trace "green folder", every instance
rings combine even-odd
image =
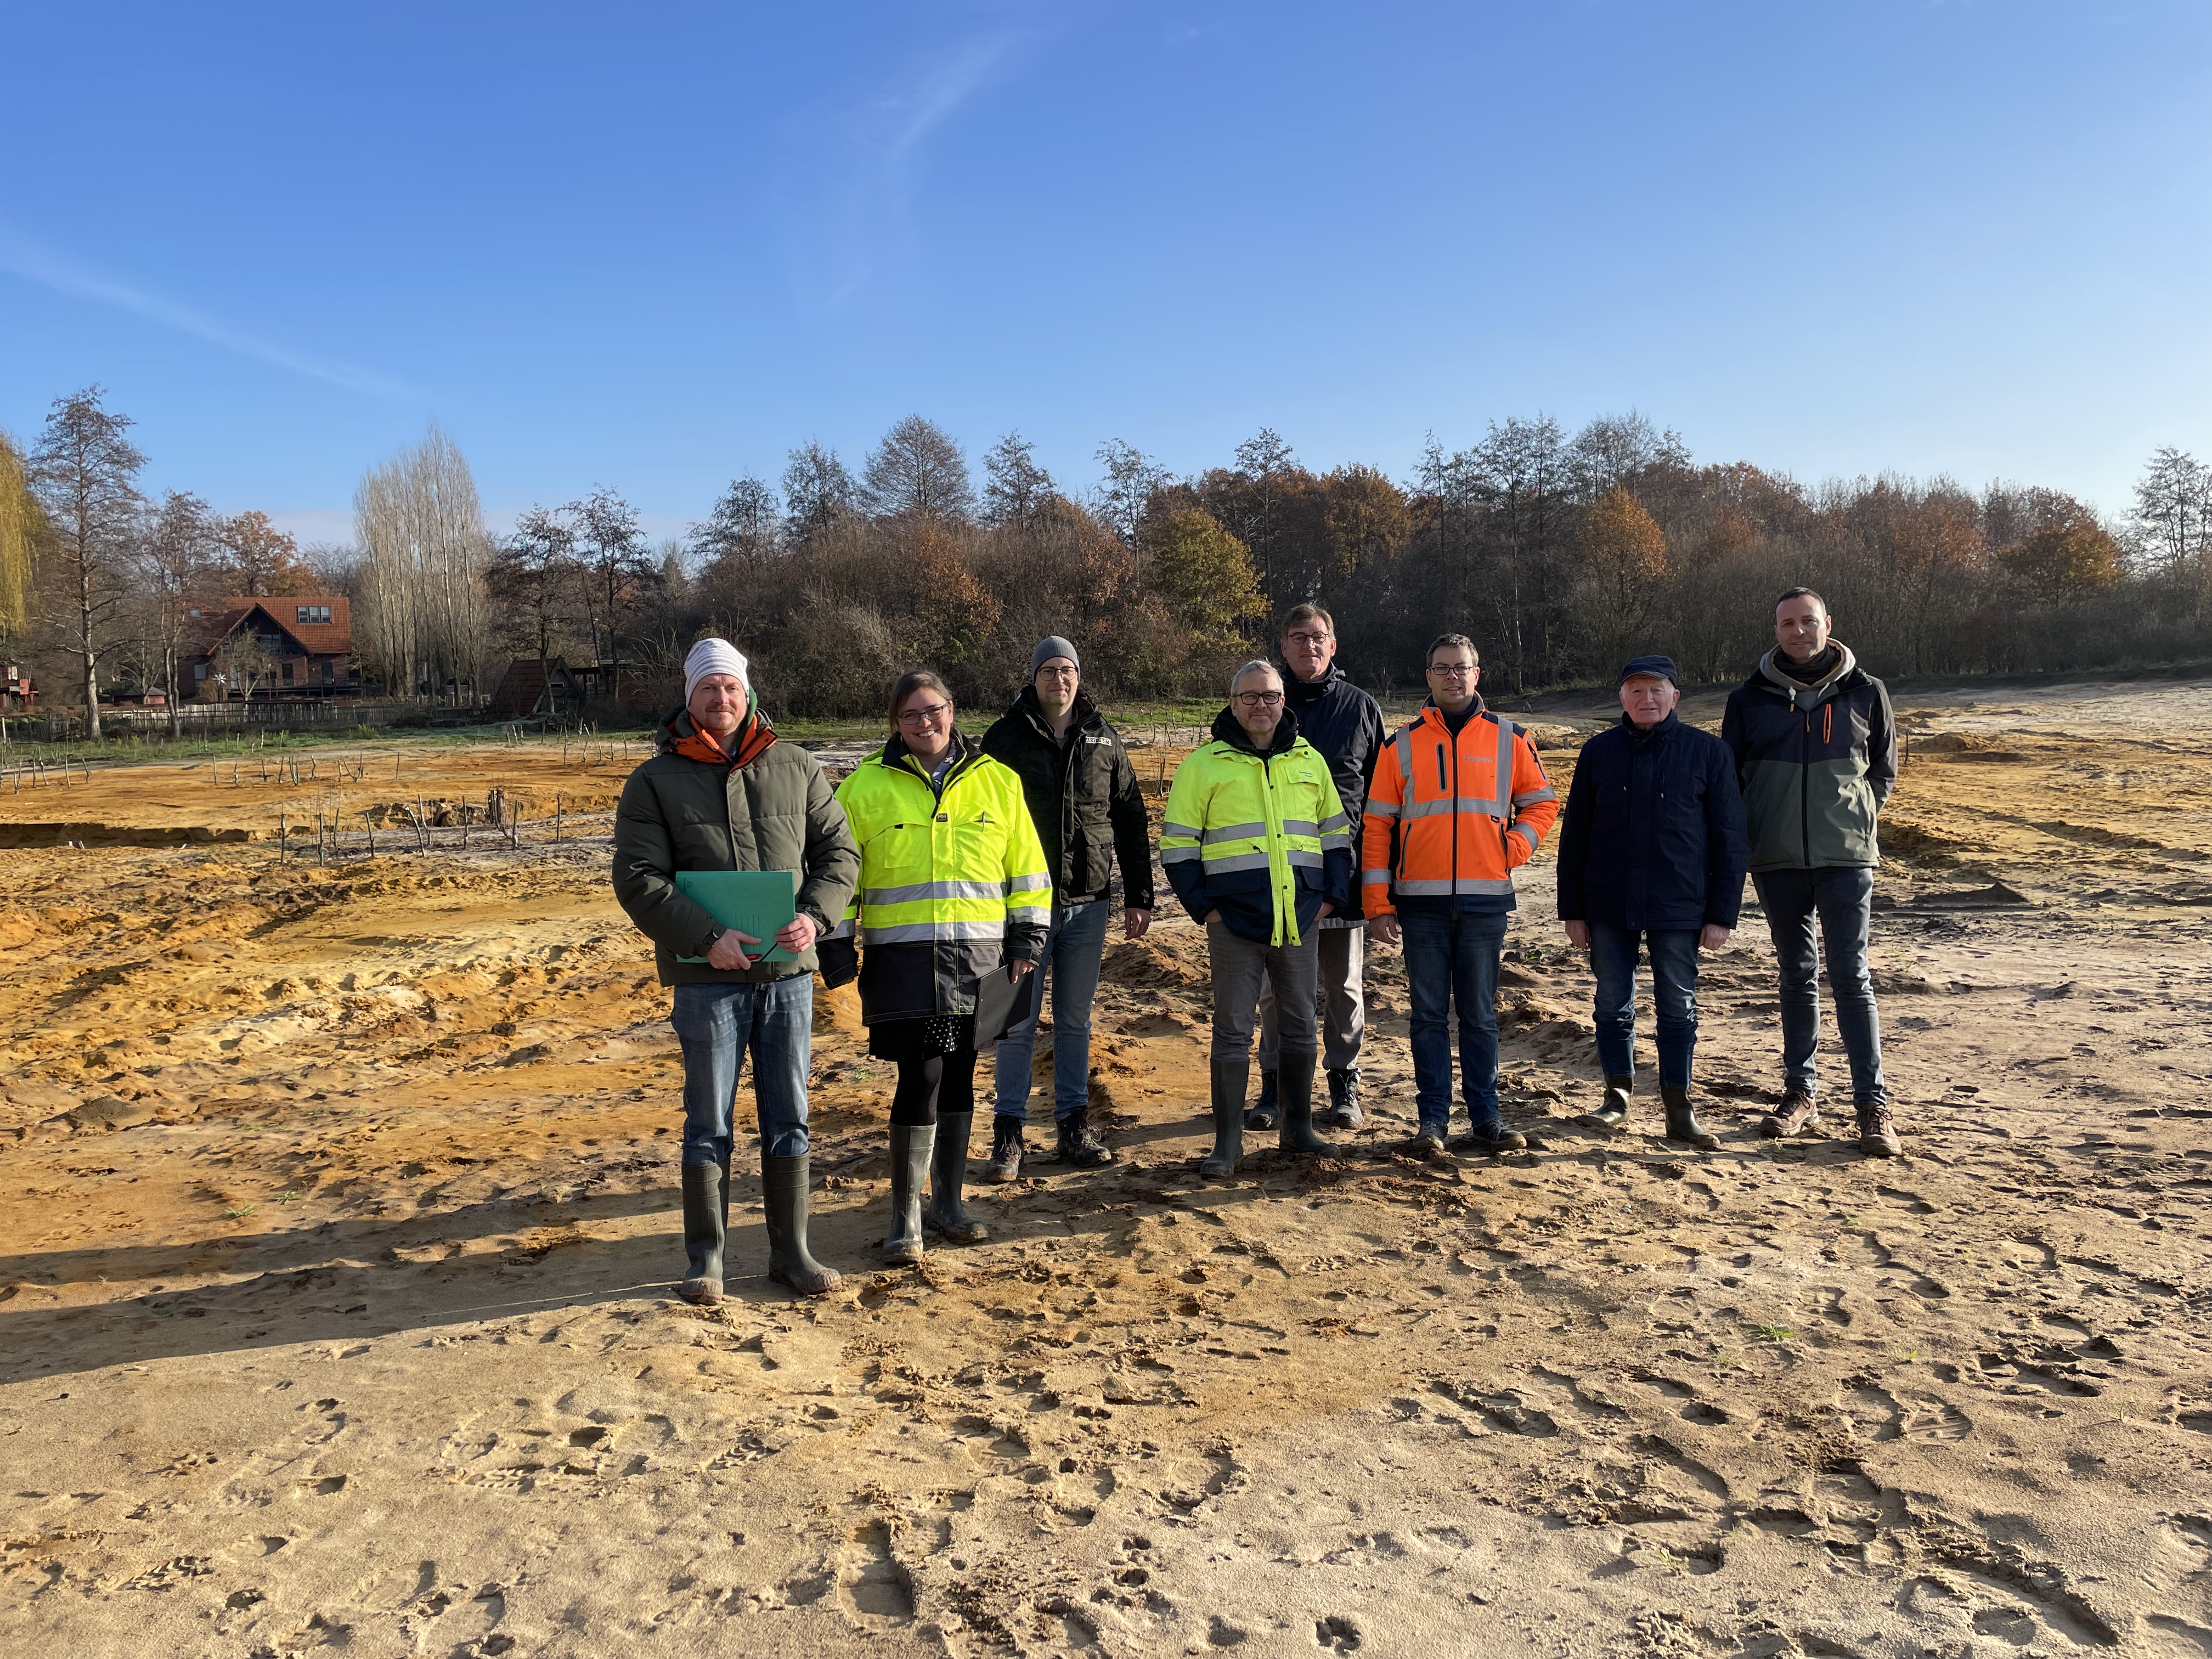
[[[763,945],[746,948],[753,961],[790,961],[793,954],[772,942],[776,933],[796,918],[795,895],[799,878],[797,872],[678,871],[673,878],[678,891],[704,908],[726,927],[759,939]],[[681,957],[677,959],[691,964],[706,961],[704,957]]]

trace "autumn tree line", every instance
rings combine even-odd
[[[1226,465],[1179,477],[1124,441],[1103,445],[1087,489],[1053,478],[1016,432],[983,453],[979,479],[955,439],[921,415],[902,420],[854,466],[814,441],[791,451],[780,477],[739,477],[684,537],[653,542],[633,507],[610,488],[522,513],[506,535],[488,532],[465,459],[441,431],[363,476],[352,546],[301,551],[258,513],[220,515],[191,494],[143,495],[129,422],[94,389],[58,400],[28,450],[0,439],[0,652],[38,663],[49,686],[176,686],[190,611],[228,594],[343,592],[353,601],[356,654],[366,680],[388,695],[480,702],[513,656],[601,665],[598,684],[669,701],[691,641],[720,632],[748,651],[764,703],[796,715],[869,716],[902,667],[934,665],[969,704],[992,706],[1017,686],[1035,640],[1058,632],[1078,642],[1091,688],[1109,700],[1212,694],[1229,664],[1266,647],[1274,617],[1310,599],[1334,612],[1346,671],[1378,692],[1416,693],[1425,643],[1448,626],[1476,637],[1493,695],[1604,678],[1627,655],[1665,649],[1698,681],[1735,678],[1763,645],[1773,594],[1802,582],[1826,594],[1844,637],[1875,672],[1959,674],[2149,666],[2212,659],[2212,468],[2173,448],[2153,456],[2125,515],[2109,520],[2063,491],[1999,482],[1980,490],[1890,474],[1811,486],[1743,461],[1698,465],[1677,435],[1632,412],[1568,431],[1549,416],[1494,422],[1471,447],[1451,451],[1431,435],[1409,478],[1357,463],[1316,473],[1270,429],[1238,446]]]

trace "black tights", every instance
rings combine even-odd
[[[971,1115],[974,1109],[973,1080],[977,1053],[970,1050],[898,1062],[897,1081],[891,1106],[890,1122],[900,1126],[918,1127],[935,1124],[940,1113],[950,1115]]]

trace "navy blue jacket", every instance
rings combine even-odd
[[[1285,665],[1282,671],[1287,705],[1297,719],[1299,734],[1320,753],[1329,769],[1349,823],[1350,843],[1356,855],[1360,846],[1364,802],[1388,731],[1378,704],[1372,696],[1353,684],[1334,661],[1318,681],[1304,682]],[[1358,918],[1362,888],[1355,879],[1351,902],[1338,915]]]
[[[1733,757],[1721,740],[1670,715],[1646,735],[1627,720],[1589,740],[1577,757],[1559,845],[1558,911],[1560,917],[1637,930],[1695,930],[1709,924],[1733,929],[1738,919],[1747,858],[1744,811]]]

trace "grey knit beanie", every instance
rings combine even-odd
[[[1030,665],[1030,674],[1032,680],[1045,663],[1055,658],[1065,657],[1080,671],[1080,660],[1076,648],[1071,641],[1062,636],[1054,635],[1043,639],[1033,651]]]

